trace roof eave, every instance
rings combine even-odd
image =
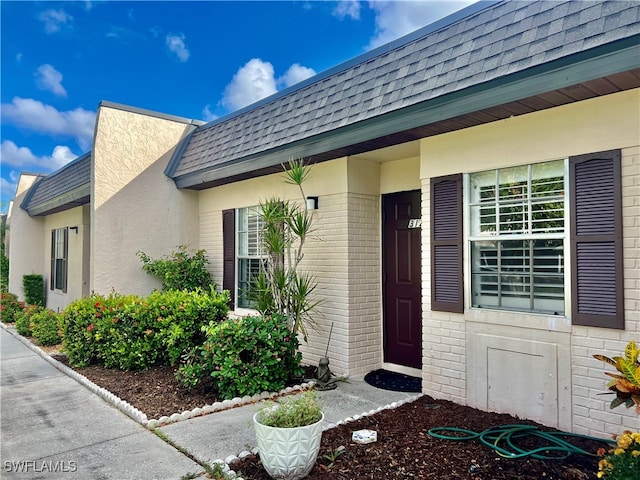
[[[90,183],[87,183],[43,203],[25,208],[22,204],[21,208],[25,209],[30,216],[44,216],[64,211],[90,203]]]
[[[199,188],[203,185],[224,183],[225,179],[236,177],[246,178],[247,172],[268,170],[291,158],[309,157],[387,135],[485,109],[539,94],[640,67],[640,34],[509,75],[471,86],[455,92],[381,115],[377,117],[305,139],[285,146],[173,178],[178,188]]]

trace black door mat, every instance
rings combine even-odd
[[[369,384],[375,387],[387,390],[405,392],[421,392],[421,378],[411,376],[382,369],[378,369],[368,373],[365,375],[364,380]]]

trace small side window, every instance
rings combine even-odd
[[[68,228],[65,227],[52,230],[51,241],[51,267],[50,290],[56,290],[67,291],[68,263]]]

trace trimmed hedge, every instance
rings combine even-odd
[[[145,298],[132,295],[126,296],[114,293],[107,296],[95,295],[73,302],[62,313],[62,332],[64,349],[71,364],[75,366],[84,366],[96,363],[107,367],[128,370],[145,369],[155,365],[175,365],[184,354],[203,342],[204,338],[202,327],[210,322],[220,321],[227,316],[228,293],[194,291],[175,291],[155,292]]]
[[[39,274],[32,274],[30,275],[23,275],[23,286],[26,303],[32,305],[45,306],[45,285],[43,276]]]

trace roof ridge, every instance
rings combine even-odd
[[[88,156],[91,156],[91,151],[87,152],[76,157],[76,158],[62,166],[58,169],[48,174],[40,174],[45,178],[49,179],[63,172],[67,169],[78,163],[83,160]]]
[[[242,108],[229,113],[198,127],[196,131],[204,130],[250,112],[281,98],[331,77],[342,72],[394,50],[453,25],[499,3],[504,2],[508,0],[481,0],[464,8],[389,42],[372,49],[297,83]]]
[[[116,109],[137,114],[154,117],[177,122],[182,123],[199,126],[200,126],[206,123],[201,120],[169,114],[119,103],[103,100],[99,103],[98,107],[104,106],[110,108]]]

